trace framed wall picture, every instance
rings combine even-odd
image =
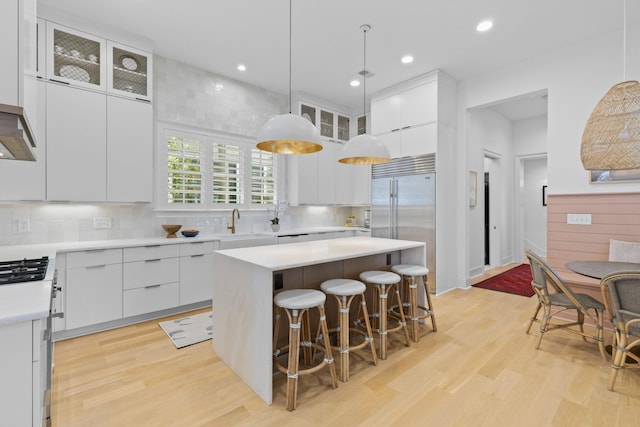
[[[477,203],[477,172],[473,171],[470,171],[469,174],[469,206],[471,207],[475,207]]]
[[[589,171],[589,182],[593,184],[609,183],[632,182],[636,182],[640,181],[640,169],[633,169],[629,170],[595,170]]]
[[[543,206],[547,206],[547,185],[543,185],[542,188],[542,204]]]

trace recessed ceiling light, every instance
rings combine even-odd
[[[243,64],[239,64],[237,67],[238,70],[241,71],[246,71],[246,66]]]
[[[487,31],[493,27],[493,22],[490,20],[484,20],[478,24],[476,28],[478,32],[483,32]]]
[[[409,55],[405,55],[407,56],[402,57],[401,62],[405,64],[409,64],[409,63],[413,62],[414,59],[413,56]]]
[[[359,80],[352,80],[350,83],[351,86],[353,87],[357,87],[361,84]]]

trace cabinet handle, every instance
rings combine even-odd
[[[160,284],[156,284],[158,285],[153,285],[145,286],[144,289],[148,289],[157,288],[161,286]]]
[[[150,103],[151,101],[146,99],[138,98],[136,97],[135,99],[139,101],[147,102]]]
[[[84,252],[89,253],[93,253],[104,252],[107,250],[105,249],[90,249],[92,250],[87,250]]]
[[[103,265],[99,265],[87,266],[86,269],[94,269],[105,268],[106,266],[104,263]]]
[[[59,81],[54,79],[50,79],[50,81],[61,84],[70,85],[70,83],[69,82]]]
[[[408,129],[412,127],[413,126],[409,125],[401,128],[403,130]]]
[[[148,263],[153,262],[157,262],[161,261],[161,258],[157,258],[159,259],[152,259],[146,260],[144,261]]]
[[[162,246],[158,244],[156,245],[149,245],[143,246],[146,248],[154,248]]]
[[[194,254],[196,255],[191,255],[192,258],[201,257],[205,256],[203,255],[205,254]]]
[[[395,129],[392,129],[391,132],[396,132],[402,130],[399,128]]]

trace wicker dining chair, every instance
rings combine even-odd
[[[601,280],[601,289],[606,308],[607,315],[614,325],[614,341],[612,347],[612,367],[607,390],[613,390],[619,370],[626,368],[640,368],[640,340],[640,272],[612,273]]]
[[[526,255],[529,261],[532,274],[532,286],[538,298],[538,303],[533,315],[527,324],[526,333],[529,333],[534,322],[540,322],[540,335],[535,349],[539,349],[545,333],[557,330],[562,330],[582,336],[584,341],[592,341],[598,343],[599,349],[603,359],[606,360],[605,350],[603,340],[603,324],[605,305],[587,294],[575,293],[553,269],[540,257],[531,250],[527,250]],[[558,319],[558,315],[568,310],[576,310],[576,321],[569,321]],[[584,328],[585,317],[589,318],[595,326],[596,334],[585,333]],[[538,314],[542,308],[544,312],[542,319],[538,319]],[[549,291],[548,283],[554,291]]]

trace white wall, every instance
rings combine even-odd
[[[590,185],[580,160],[580,144],[584,126],[593,108],[608,89],[614,84],[622,80],[622,35],[619,31],[564,49],[556,51],[480,76],[459,82],[458,91],[458,151],[459,155],[453,167],[458,171],[457,179],[458,208],[467,212],[468,221],[463,223],[471,228],[473,215],[466,202],[467,170],[479,167],[482,155],[472,134],[472,109],[524,94],[548,90],[548,189],[550,194],[610,192],[640,192],[640,183],[628,183],[604,185]],[[470,259],[460,260],[450,266],[466,273],[466,278],[458,277],[457,287],[468,287],[469,273],[478,261]],[[640,26],[627,28],[627,52],[637,52],[640,44]],[[628,55],[626,79],[638,79],[640,75],[640,55]],[[459,253],[466,253],[462,249],[470,240],[471,230],[453,230],[449,233],[456,236]]]
[[[530,249],[542,256],[546,256],[547,212],[547,207],[542,204],[542,187],[547,184],[547,159],[528,159],[523,161],[523,185],[522,189],[523,201],[523,253],[514,255],[524,258],[524,250]]]

